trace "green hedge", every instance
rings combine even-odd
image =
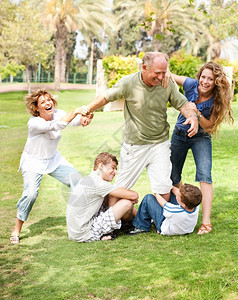
[[[139,67],[136,56],[130,56],[126,57],[118,56],[111,56],[103,58],[103,67],[105,71],[105,75],[107,80],[107,84],[109,88],[113,86],[116,82],[124,76],[138,71]],[[191,55],[189,55],[182,51],[177,51],[170,59],[170,68],[171,72],[180,75],[189,76],[194,78],[198,70],[202,63],[200,59]]]
[[[124,76],[137,72],[139,69],[139,65],[136,56],[130,56],[126,57],[118,56],[111,56],[103,58],[103,67],[105,71],[105,76],[107,81],[107,85],[110,89],[116,82]],[[183,50],[179,50],[173,54],[169,60],[169,67],[171,72],[178,75],[189,76],[187,77],[195,78],[197,72],[204,62],[202,62],[201,58],[188,54]],[[232,65],[233,67],[234,95],[235,94],[234,98],[235,100],[238,93],[238,63],[230,63],[223,59],[219,59],[215,61],[224,66],[228,66]],[[139,57],[141,58],[145,53],[140,53]],[[179,89],[182,91],[182,88]]]
[[[105,57],[103,60],[103,67],[105,71],[105,75],[107,80],[107,85],[109,88],[113,86],[116,82],[124,76],[139,71],[139,66],[137,61],[136,56],[130,56],[126,57],[118,56],[108,56],[110,57]]]
[[[179,50],[173,54],[169,60],[169,67],[171,72],[178,75],[185,76],[193,78],[195,78],[195,76],[202,63],[201,59],[198,57],[193,56],[190,54],[186,54],[186,52],[182,50]]]

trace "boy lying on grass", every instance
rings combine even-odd
[[[133,222],[134,230],[130,231],[129,234],[133,235],[150,231],[151,224],[151,220],[153,220],[156,228],[156,232],[165,235],[180,235],[192,233],[197,223],[199,210],[198,206],[201,202],[202,198],[201,190],[197,187],[189,184],[185,184],[179,189],[175,187],[172,188],[169,203],[164,198],[157,194],[156,197],[150,193],[144,197],[140,205],[136,216]]]
[[[121,187],[117,188],[115,185],[110,183],[116,174],[118,162],[115,156],[106,152],[102,152],[96,158],[94,164],[94,169],[91,174],[82,179],[77,181],[72,176],[71,180],[76,182],[71,185],[71,194],[68,202],[66,215],[68,235],[69,239],[79,242],[87,242],[101,240],[110,240],[114,239],[113,230],[121,228],[121,220],[125,220],[132,219],[133,205],[138,202],[138,194],[134,191]]]

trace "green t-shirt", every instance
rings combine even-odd
[[[161,143],[169,139],[169,124],[167,121],[167,105],[168,100],[174,108],[178,110],[187,102],[187,98],[179,92],[177,86],[170,81],[167,88],[163,88],[160,84],[154,87],[149,87],[145,84],[143,82],[141,78],[141,72],[138,72],[124,77],[120,80],[111,88],[105,91],[104,96],[107,101],[114,101],[123,98],[125,99],[124,116],[125,120],[124,141],[129,144],[146,144]]]

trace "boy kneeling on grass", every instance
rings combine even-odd
[[[133,205],[138,202],[138,196],[137,192],[121,187],[117,188],[115,185],[110,183],[116,174],[118,162],[115,156],[106,152],[102,152],[96,158],[94,164],[94,169],[89,176],[87,176],[83,179],[71,177],[71,194],[68,202],[66,215],[68,235],[69,239],[79,242],[87,242],[101,240],[110,240],[114,239],[113,230],[121,228],[121,220],[127,220],[132,219]]]
[[[179,189],[175,187],[172,188],[169,203],[163,197],[158,194],[156,196],[149,194],[144,197],[140,205],[136,216],[133,222],[135,228],[127,234],[133,235],[150,231],[151,224],[151,220],[153,220],[156,228],[156,232],[165,235],[182,235],[192,233],[197,223],[199,210],[198,206],[201,202],[202,198],[202,193],[198,187],[189,184],[185,184]]]

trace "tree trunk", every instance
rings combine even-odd
[[[212,49],[212,55],[211,59],[214,60],[215,58],[219,58],[221,54],[221,50],[220,41],[219,43],[218,41],[214,43]]]
[[[28,93],[29,95],[31,91],[30,82],[30,75],[29,66],[26,66],[26,79],[27,85]]]
[[[158,39],[154,37],[153,40],[153,50],[154,52],[158,52],[159,50],[159,40]]]
[[[93,62],[94,46],[94,36],[91,40],[91,48],[90,61],[89,76],[89,84],[92,84],[93,72]]]
[[[65,47],[67,35],[67,29],[63,21],[57,26],[57,30],[55,36],[56,45],[55,64],[55,69],[54,76],[55,88],[54,86],[55,91],[59,91],[60,89],[60,82],[65,81],[65,66],[66,58]]]
[[[158,52],[160,48],[161,44],[160,40],[155,36],[158,35],[162,36],[163,32],[163,24],[160,23],[160,21],[156,20],[153,25],[152,28],[151,32],[153,37],[153,40],[152,44],[153,50],[154,52]]]
[[[61,82],[65,82],[65,78],[66,66],[66,58],[65,45],[62,49],[62,61],[61,72],[61,76],[60,78]]]
[[[60,44],[61,46],[60,40],[56,38],[56,45],[55,62],[54,79],[54,87],[55,91],[59,91],[60,89],[60,82],[61,66],[61,59]]]

